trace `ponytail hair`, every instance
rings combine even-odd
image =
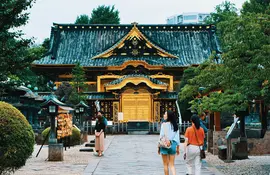
[[[174,112],[170,110],[168,110],[167,113],[167,121],[171,123],[173,127],[174,131],[174,132],[178,131],[179,128],[178,127],[176,116]]]
[[[198,116],[199,115],[193,114],[191,118],[191,120],[194,124],[197,130],[198,129],[200,128],[200,120]]]

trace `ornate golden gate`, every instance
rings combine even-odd
[[[127,121],[151,121],[151,113],[152,105],[151,107],[152,102],[151,95],[150,93],[136,94],[128,94],[124,93],[123,95],[122,93],[122,111],[124,116],[124,120]]]

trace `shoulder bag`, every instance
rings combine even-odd
[[[164,126],[164,135],[162,136],[161,137],[159,141],[159,147],[166,148],[168,149],[171,148],[171,143],[169,139],[168,138],[168,127],[167,123],[163,123],[162,125]]]
[[[205,151],[202,149],[201,148],[199,145],[200,153],[200,157],[201,159],[205,159],[206,157]],[[196,129],[193,127],[196,138],[198,144],[200,145],[199,141],[197,136]]]

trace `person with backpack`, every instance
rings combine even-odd
[[[173,111],[168,110],[164,115],[164,121],[161,126],[160,134],[160,138],[158,146],[158,154],[161,154],[163,162],[164,169],[164,173],[165,175],[169,175],[169,167],[173,175],[176,175],[175,162],[175,154],[179,155],[180,153],[179,147],[180,143],[180,139],[179,130],[177,122],[177,119]]]

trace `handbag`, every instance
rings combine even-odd
[[[200,152],[200,157],[201,159],[205,159],[206,157],[205,151],[202,149],[201,148],[199,145]],[[195,128],[193,127],[196,138],[196,139],[198,143],[199,144],[198,138],[196,132]]]
[[[169,140],[167,134],[168,136],[168,127],[166,123],[163,123],[164,128],[165,126],[164,131],[164,135],[162,136],[161,137],[159,141],[159,147],[166,148],[168,149],[171,148],[171,141]]]

